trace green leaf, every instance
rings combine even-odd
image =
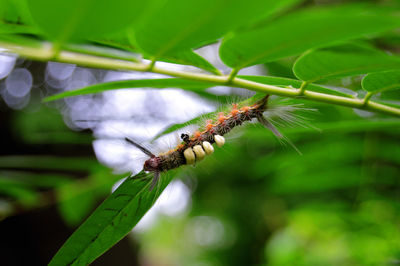
[[[51,38],[61,43],[73,39],[81,39],[101,37],[126,28],[138,17],[136,14],[140,13],[144,8],[148,1],[130,0],[131,1],[120,0],[111,1],[103,0],[94,1],[90,0],[75,0],[63,1],[41,0],[27,0],[28,4],[33,20],[41,29],[45,33]]]
[[[296,79],[295,75],[293,73],[292,69],[294,61],[295,60],[289,60],[290,58],[286,59],[284,59],[272,62],[269,62],[264,64],[267,70],[268,75],[270,76],[283,77],[288,78],[292,78]]]
[[[375,40],[375,44],[376,43],[379,45],[377,46],[388,48],[396,48],[400,46],[400,33],[397,31],[392,31],[380,37]]]
[[[123,32],[119,32],[115,34],[99,39],[91,39],[92,42],[106,46],[119,49],[128,51],[130,52],[139,53],[136,47],[131,44],[128,34],[127,35],[125,31]]]
[[[271,22],[269,21],[271,20],[285,12],[291,8],[295,7],[295,6],[300,4],[305,1],[303,0],[279,0],[281,1],[276,1],[269,3],[269,8],[267,12],[266,10],[265,17],[259,22],[253,23],[250,28],[261,27],[266,25]],[[239,29],[242,30],[242,28]]]
[[[189,125],[198,124],[203,121],[209,119],[216,117],[217,111],[213,111],[215,112],[211,112],[204,114],[203,114],[192,119],[183,123],[178,123],[167,127],[155,136],[151,141],[153,141],[165,135],[183,128],[189,126]]]
[[[392,90],[390,91],[385,91],[381,93],[379,98],[383,100],[388,100],[393,101],[391,100],[400,101],[400,90]]]
[[[236,69],[240,69],[249,66],[272,61],[289,56],[296,55],[309,49],[326,46],[341,41],[363,37],[368,34],[374,34],[387,31],[395,28],[400,25],[400,19],[383,12],[378,12],[380,9],[363,9],[352,6],[343,6],[335,8],[314,8],[290,14],[270,23],[264,27],[245,32],[232,35],[224,39],[220,48],[220,57],[225,64]]]
[[[20,45],[25,48],[31,47],[39,49],[43,47],[44,46],[44,42],[34,38],[28,37],[21,35],[13,34],[17,32],[14,32],[9,34],[5,32],[1,34],[0,35],[0,42],[2,42],[16,44]]]
[[[396,101],[395,103],[386,101],[379,100],[375,100],[374,98],[374,102],[376,102],[376,103],[384,105],[395,108],[400,109],[400,104]]]
[[[32,18],[30,16],[26,1],[24,0],[1,0],[0,5],[0,18],[4,23],[5,24],[24,25],[31,24],[31,22]]]
[[[399,70],[387,71],[367,74],[363,79],[362,82],[362,88],[367,91],[375,94],[376,93],[393,90],[399,90],[400,88],[400,67]]]
[[[220,75],[221,75],[220,71],[216,68],[209,62],[205,59],[193,51],[191,50],[187,50],[189,51],[185,51],[179,52],[175,54],[171,54],[165,55],[159,58],[158,61],[162,61],[171,63],[187,65],[191,65],[202,69],[215,74]]]
[[[38,29],[31,25],[32,24],[28,9],[27,4],[25,0],[0,0],[0,34],[38,34]]]
[[[119,89],[142,88],[179,88],[192,91],[197,91],[195,90],[203,91],[207,88],[214,86],[216,86],[216,84],[210,82],[206,82],[187,80],[179,78],[168,78],[166,79],[156,79],[134,80],[127,80],[104,83],[94,85],[83,88],[78,90],[68,91],[45,98],[43,102],[47,102],[68,97],[89,94],[103,92],[103,91]]]
[[[119,186],[117,190],[106,199],[92,214],[71,236],[60,249],[51,261],[49,265],[88,265],[120,240],[131,231],[131,230],[151,207],[164,189],[169,183],[173,177],[172,173],[162,175],[156,189],[149,191],[149,187],[152,179],[152,174],[147,174],[142,172],[133,177],[129,177]]]
[[[12,24],[8,23],[4,23],[0,21],[0,34],[36,34],[39,32],[34,27],[25,25]]]
[[[88,44],[66,44],[63,49],[70,51],[88,55],[92,55],[96,56],[105,57],[123,60],[137,62],[141,61],[139,59],[139,56],[140,57],[138,53],[134,53],[115,48],[97,44],[98,45]]]
[[[158,61],[162,61],[171,63],[187,65],[191,65],[197,67],[215,74],[220,75],[219,69],[217,69],[210,63],[205,59],[193,51],[191,50],[187,50],[175,54],[171,54],[165,55],[159,58],[158,57]],[[95,42],[115,48],[126,50],[132,52],[138,53],[137,49],[129,41],[129,36],[122,34],[118,35],[112,37],[114,38],[108,39],[95,40]],[[143,53],[143,57],[147,59],[151,59],[151,55]]]
[[[136,24],[134,29],[135,43],[144,51],[157,59],[166,54],[176,54],[176,52],[186,51],[215,41],[226,33],[236,29],[242,25],[247,25],[262,18],[269,16],[276,11],[281,10],[283,5],[281,1],[269,0],[252,0],[248,1],[236,0],[206,0],[200,1],[172,0],[166,1],[160,0],[154,2],[146,15]],[[291,4],[296,1],[291,1],[287,0],[283,3]]]
[[[240,78],[252,81],[270,85],[275,85],[284,87],[291,86],[294,88],[300,88],[302,81],[286,78],[277,77],[265,76],[238,76],[238,78]],[[308,84],[306,89],[310,91],[312,91],[327,94],[340,96],[345,97],[352,97],[351,95],[335,90],[321,86],[321,85],[312,84]]]
[[[389,55],[384,52],[377,50],[365,45],[357,44],[345,44],[343,45],[317,50],[307,52],[297,59],[293,67],[293,71],[297,78],[308,82],[312,82],[329,78],[335,78],[361,74],[392,69],[396,68],[400,68],[400,57],[393,56]]]

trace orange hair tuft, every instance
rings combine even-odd
[[[249,106],[245,106],[240,109],[240,110],[247,113],[250,109],[250,107]]]
[[[183,144],[178,144],[176,148],[178,150],[183,148],[184,147],[186,146]]]
[[[227,118],[225,116],[223,112],[220,112],[218,118],[219,123],[223,123]]]
[[[239,112],[238,108],[237,110],[238,105],[237,104],[233,104],[233,109],[232,107],[231,114],[232,116],[236,116]]]
[[[201,132],[200,131],[196,131],[194,134],[194,138],[196,138],[196,139],[200,137],[201,136]]]
[[[207,131],[211,130],[214,126],[212,123],[212,120],[207,120],[206,129]]]

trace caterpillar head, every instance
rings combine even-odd
[[[154,156],[149,159],[145,161],[144,166],[144,170],[147,171],[156,172],[154,171],[159,171],[160,162],[160,158],[155,156]]]
[[[128,138],[125,138],[125,140],[129,143],[133,145],[139,149],[144,153],[150,157],[149,159],[145,161],[144,166],[144,170],[146,171],[150,171],[154,172],[159,171],[160,162],[160,158],[155,156],[153,153],[141,145],[132,140]]]

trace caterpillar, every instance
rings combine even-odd
[[[268,108],[268,104],[269,95],[267,95],[252,105],[239,108],[237,104],[233,104],[231,111],[227,114],[220,112],[216,121],[208,120],[204,130],[195,132],[191,138],[188,134],[181,134],[182,142],[173,149],[161,154],[157,156],[147,149],[129,138],[125,138],[126,141],[139,149],[149,157],[144,163],[143,168],[144,171],[152,172],[154,175],[150,188],[151,191],[155,186],[160,177],[161,172],[165,172],[169,170],[177,168],[183,165],[190,165],[200,161],[214,152],[214,142],[218,147],[222,147],[225,143],[224,135],[230,132],[233,128],[242,124],[247,121],[255,119],[271,131],[280,139],[283,137],[275,127],[264,115]]]

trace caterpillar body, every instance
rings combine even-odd
[[[233,128],[251,120],[256,119],[262,124],[273,132],[279,138],[283,137],[278,130],[265,118],[263,114],[267,109],[267,105],[269,94],[252,105],[239,108],[235,103],[229,114],[220,113],[216,121],[208,121],[203,131],[195,132],[191,138],[188,134],[181,134],[183,142],[175,148],[157,156],[147,149],[130,139],[126,138],[124,139],[133,145],[150,157],[143,165],[144,171],[154,172],[154,177],[150,186],[150,190],[152,190],[160,177],[160,173],[188,164],[189,165],[202,160],[205,156],[213,153],[215,148],[211,145],[215,143],[218,147],[224,146],[225,141],[224,135],[230,132]]]

